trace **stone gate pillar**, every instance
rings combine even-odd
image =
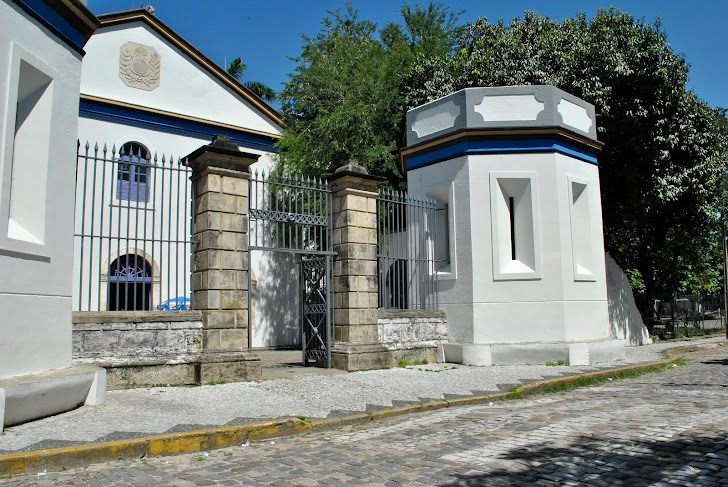
[[[194,309],[201,310],[203,318],[203,352],[200,358],[197,379],[198,383],[225,381],[229,382],[260,379],[262,374],[260,358],[248,351],[248,194],[249,166],[257,161],[259,155],[242,152],[225,136],[216,136],[211,143],[196,150],[188,156],[186,164],[192,168],[195,224],[193,237],[195,244],[192,284]]]
[[[377,305],[378,301],[377,260],[376,252],[377,244],[376,213],[377,187],[384,179],[371,175],[353,160],[336,170],[329,180],[333,193],[333,245],[337,255],[334,265],[334,303],[335,345],[332,352],[333,366],[340,369],[353,370],[389,367],[389,352],[379,343],[377,327]]]

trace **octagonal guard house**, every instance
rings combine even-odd
[[[443,204],[436,247],[440,305],[447,311],[449,342],[441,348],[445,361],[478,365],[503,364],[536,364],[564,360],[576,366],[624,357],[624,341],[610,339],[597,154],[603,145],[596,138],[595,112],[592,105],[550,85],[465,89],[407,112],[408,147],[402,151],[410,194],[431,196]]]

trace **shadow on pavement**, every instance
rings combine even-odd
[[[495,459],[493,463],[501,466],[483,474],[467,475],[455,474],[458,480],[439,485],[444,486],[538,485],[543,486],[556,486],[571,485],[644,487],[669,479],[677,482],[681,485],[713,485],[725,479],[728,463],[725,459],[728,454],[728,440],[723,436],[687,436],[667,441],[621,442],[617,439],[591,436],[580,436],[568,447],[547,446],[517,449]]]

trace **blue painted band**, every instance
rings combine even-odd
[[[242,147],[270,152],[279,152],[275,144],[276,138],[253,134],[247,132],[207,125],[197,122],[179,119],[158,114],[143,112],[123,107],[112,106],[81,100],[79,114],[82,117],[153,130],[178,135],[196,138],[209,141],[216,135],[227,135],[231,141]]]
[[[12,0],[27,13],[52,32],[82,56],[85,55],[84,47],[86,40],[85,35],[64,18],[53,8],[41,0]]]
[[[505,140],[479,140],[462,142],[407,159],[407,169],[410,170],[461,156],[483,154],[514,153],[553,152],[564,154],[592,164],[597,165],[597,158],[595,154],[555,139],[509,139]]]

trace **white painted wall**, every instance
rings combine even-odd
[[[0,262],[0,378],[68,367],[71,363],[71,315],[73,232],[73,198],[81,56],[59,41],[12,3],[3,1],[0,5],[0,16],[3,26],[0,32],[0,126]],[[45,96],[51,95],[47,122],[32,121],[38,134],[47,133],[47,141],[39,139],[37,147],[42,147],[47,143],[48,150],[27,152],[35,168],[47,168],[47,177],[13,179],[13,173],[20,175],[30,162],[20,159],[13,162],[16,128],[16,113],[21,60],[53,79]],[[28,230],[36,238],[25,238],[22,233],[9,229],[11,213],[12,191],[16,196],[32,194],[39,205],[32,210],[38,218]],[[45,189],[40,183],[46,180]]]
[[[474,207],[469,203],[472,189],[469,183],[469,167],[466,157],[460,157],[447,162],[425,167],[408,172],[408,190],[411,195],[430,195],[444,190],[452,193],[452,200],[448,202],[454,218],[450,219],[450,232],[455,234],[453,244],[450,248],[451,265],[455,263],[457,272],[442,272],[438,275],[439,301],[448,314],[448,335],[451,341],[466,343],[473,343],[473,283],[475,270],[473,263],[474,241],[470,224]],[[482,213],[482,209],[475,208],[476,213]]]
[[[74,279],[73,310],[106,310],[108,265],[121,254],[128,253],[144,255],[153,266],[152,306],[175,296],[191,295],[190,276],[190,246],[161,243],[144,244],[145,227],[148,239],[155,231],[163,240],[169,237],[167,218],[164,225],[159,224],[162,211],[168,214],[170,204],[175,206],[176,217],[172,219],[172,234],[175,239],[178,227],[182,233],[189,230],[191,186],[187,179],[173,177],[170,185],[169,173],[165,171],[164,188],[165,195],[179,195],[178,200],[165,197],[164,208],[158,203],[138,204],[145,210],[137,216],[135,209],[138,203],[116,200],[116,176],[107,162],[105,174],[99,162],[95,176],[97,205],[91,199],[94,161],[90,159],[86,179],[80,176],[76,183],[79,195],[86,191],[88,196],[85,206],[79,203],[76,207],[75,232],[79,234],[100,234],[102,223],[105,235],[129,235],[129,241],[113,242],[110,249],[108,240],[85,240],[82,250],[80,238],[75,239],[73,275]],[[258,283],[253,298],[252,343],[254,347],[267,347],[296,345],[300,343],[298,316],[298,260],[286,255],[272,252],[253,252],[251,265]],[[106,143],[111,158],[110,148],[115,145],[117,150],[126,142],[135,141],[142,143],[160,160],[163,154],[168,162],[170,154],[185,156],[209,141],[105,122],[82,118],[79,123],[81,136],[88,137],[92,158],[96,139],[100,149]],[[268,171],[275,166],[275,155],[250,149],[244,150],[261,154],[259,161],[250,167],[252,172]],[[150,168],[150,194],[162,195],[162,171]],[[105,186],[102,203],[100,189]],[[83,263],[79,260],[83,249]],[[86,216],[82,225],[82,213]]]
[[[86,46],[81,83],[81,93],[273,134],[279,134],[281,129],[176,48],[170,45],[152,29],[140,22],[98,29]],[[254,252],[251,264],[258,285],[253,293],[252,342],[255,347],[294,345],[300,343],[298,313],[298,292],[297,259],[270,252]],[[146,222],[129,219],[110,193],[108,188],[116,188],[112,174],[106,174],[106,189],[104,205],[93,207],[95,229],[99,228],[103,209],[106,227],[111,213],[118,217],[109,231],[113,235],[125,232],[128,219],[131,232],[129,245],[122,245],[124,249],[146,254],[161,279],[153,284],[153,307],[164,300],[186,293],[190,296],[189,265],[170,268],[171,274],[167,280],[167,259],[174,263],[178,256],[185,262],[184,247],[161,245],[150,246],[134,245],[134,235],[150,234],[151,218]],[[211,141],[87,118],[80,118],[78,135],[83,146],[89,140],[92,152],[95,143],[118,149],[126,142],[135,141],[145,145],[152,155],[183,157]],[[76,244],[74,307],[84,309],[90,296],[93,310],[99,302],[105,310],[104,283],[100,288],[94,284],[105,273],[118,252],[99,242],[93,249],[93,258],[89,260],[90,248],[84,250],[84,264],[79,263],[80,248],[78,238]],[[161,57],[161,75],[159,87],[151,91],[128,87],[119,77],[119,48],[129,41],[153,47]],[[262,155],[251,168],[251,172],[271,169],[275,164],[275,154],[243,147],[244,151]],[[190,212],[184,213],[186,203],[183,190],[175,203],[180,210],[178,218],[173,220],[173,231],[178,223],[183,229]],[[272,281],[288,274],[295,274],[291,284]],[[86,229],[90,226],[92,206],[86,204]],[[76,232],[80,233],[81,208],[77,208]],[[93,283],[80,287],[78,277],[82,272],[84,281]],[[148,206],[148,215],[162,211]],[[96,174],[97,181],[100,185],[101,174]],[[82,192],[83,180],[77,183]],[[176,192],[176,180],[171,191]]]
[[[495,154],[467,156],[413,170],[408,175],[408,186],[411,194],[428,194],[436,188],[453,182],[455,218],[450,230],[455,232],[456,243],[454,251],[457,262],[457,277],[453,279],[440,278],[440,301],[448,313],[448,331],[451,343],[506,343],[592,340],[607,339],[609,335],[606,294],[606,279],[603,260],[603,243],[598,171],[596,166],[559,154],[542,154]],[[510,280],[507,275],[495,279],[494,266],[491,179],[493,174],[517,177],[530,173],[535,190],[534,206],[538,220],[539,254],[536,264],[539,272],[532,279],[526,274]],[[590,223],[577,231],[589,234],[590,251],[593,256],[592,280],[575,280],[571,233],[570,200],[569,185],[574,180],[587,183],[590,213]]]
[[[280,133],[280,127],[268,120],[254,107],[184,55],[181,51],[167,43],[159,34],[142,22],[131,23],[102,28],[96,31],[85,47],[87,53],[84,59],[81,84],[81,93],[186,115],[274,134]],[[119,76],[119,48],[129,41],[153,47],[161,57],[161,73],[159,88],[149,91],[126,86]]]
[[[653,343],[636,305],[631,287],[625,273],[607,252],[606,256],[607,284],[609,304],[609,313],[611,329],[611,336],[617,339],[624,339],[627,346],[638,346]]]
[[[296,346],[301,344],[300,297],[300,260],[299,256],[268,251],[251,251],[251,265],[256,282],[253,291],[253,305],[251,333],[252,347],[258,347]]]

